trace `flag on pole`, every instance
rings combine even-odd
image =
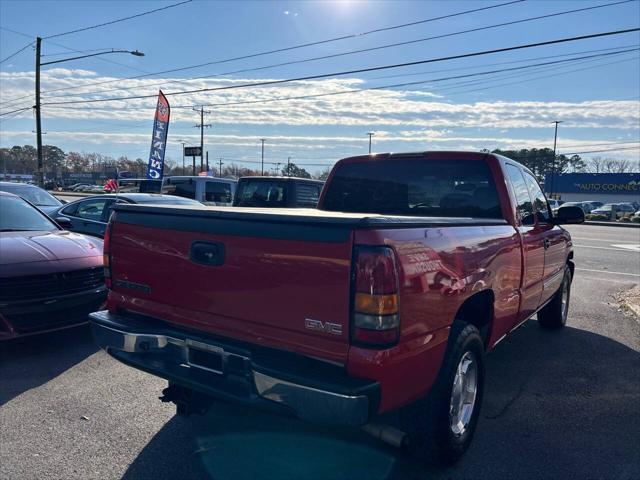
[[[167,99],[160,89],[154,121],[154,124],[151,147],[147,171],[147,178],[152,179],[162,179],[163,175],[164,161],[169,121],[170,113],[170,107]]]

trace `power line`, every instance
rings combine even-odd
[[[442,16],[429,18],[409,23],[380,28],[359,33],[346,35],[318,41],[312,42],[266,51],[220,60],[207,62],[205,63],[145,74],[131,77],[91,83],[86,85],[67,87],[56,88],[42,93],[49,93],[57,91],[74,89],[120,82],[124,80],[131,80],[151,76],[199,68],[210,65],[225,63],[278,53],[314,46],[330,43],[343,40],[363,37],[371,34],[403,28],[454,17],[502,7],[522,2],[526,0],[514,0],[508,2],[490,6],[468,10]],[[1,27],[8,31],[29,37],[29,35]]]
[[[470,90],[466,90],[450,93],[448,94],[449,96],[467,93],[473,93],[484,90],[523,83],[535,80],[554,77],[560,75],[564,75],[569,73],[573,73],[594,68],[599,68],[603,66],[611,65],[625,62],[635,60],[635,58],[631,58],[633,59],[628,59],[611,62],[594,66],[581,68],[563,72],[560,72],[542,76],[527,78],[523,80],[499,84],[493,84],[489,86],[481,88],[475,88]]]
[[[260,86],[273,85],[332,77],[335,77],[381,70],[400,68],[415,65],[425,64],[486,55],[543,46],[623,34],[640,31],[640,28],[627,29],[577,36],[500,48],[423,60],[380,66],[336,72],[284,79],[241,84],[222,87],[216,87],[169,93],[164,94],[170,96],[226,90]],[[156,94],[102,99],[91,99],[85,100],[43,103],[43,105],[58,105],[73,104],[94,103],[147,98],[155,98]]]
[[[222,103],[210,104],[206,104],[207,107],[213,107],[237,105],[261,103],[288,100],[296,100],[354,93],[391,88],[395,88],[416,85],[446,81],[456,79],[487,75],[517,70],[522,70],[555,64],[573,62],[579,60],[588,59],[612,55],[616,55],[640,50],[636,48],[622,51],[574,58],[549,62],[544,62],[530,65],[480,72],[418,81],[408,82],[357,89],[345,90],[334,92],[296,96],[271,98],[265,99]],[[182,108],[191,108],[191,105],[174,105],[173,109]]]
[[[49,39],[89,30],[109,25],[140,17],[161,11],[176,7],[190,2],[193,0],[184,0],[184,1],[174,4],[152,10],[144,12],[134,15],[111,21],[91,26],[73,30],[57,34],[42,37],[44,40]]]
[[[586,154],[597,153],[615,151],[619,151],[636,149],[640,149],[640,146],[634,146],[636,147],[631,147],[617,148],[611,149],[595,150],[578,152],[562,153],[560,154],[565,156],[572,155],[577,155]]]
[[[603,52],[640,46],[640,44],[630,44],[620,46],[601,49],[593,49],[567,53],[552,55],[542,56],[530,58],[476,65],[456,67],[452,68],[417,72],[398,74],[370,77],[366,80],[378,80],[392,78],[416,76],[421,75],[444,72],[470,69],[475,68],[480,68],[492,66],[505,65],[529,61],[544,60],[552,58],[566,57],[568,56]]]
[[[29,110],[33,108],[34,107],[24,107],[26,108],[22,108],[14,110],[7,112],[0,113],[0,116],[5,116],[9,115],[13,113]]]
[[[0,64],[12,58],[23,51],[29,47],[33,45],[34,41],[30,42],[26,45],[7,57],[1,60],[0,59]]]
[[[598,146],[607,146],[625,144],[636,143],[640,143],[640,140],[633,140],[635,141],[614,142],[598,143],[590,144],[574,145],[570,145],[562,147],[558,147],[561,148],[570,148],[581,147],[579,148]]]
[[[296,100],[353,93],[357,93],[372,90],[378,90],[388,88],[395,88],[412,85],[449,80],[473,76],[492,74],[505,71],[532,68],[539,68],[546,65],[556,63],[568,63],[587,58],[598,57],[628,53],[638,49],[629,49],[627,50],[621,50],[604,54],[570,58],[555,62],[548,62],[486,72],[477,72],[473,74],[447,77],[440,79],[432,79],[416,82],[409,82],[371,87],[360,89],[353,89],[317,94],[269,98],[248,101],[226,102],[211,104],[204,104],[208,107],[213,107],[237,105],[263,103],[279,101]],[[453,84],[454,89],[461,85],[468,85],[474,83],[483,83],[488,80],[483,80],[479,82],[464,82],[461,84]],[[423,72],[423,74],[455,70],[460,70],[460,68],[450,69],[436,70],[432,72]],[[56,106],[55,108],[86,110],[86,108],[81,108],[61,106]],[[137,109],[135,110],[143,109],[146,107],[122,107],[118,110]],[[191,105],[174,105],[173,108],[191,108]],[[544,57],[536,57],[540,59],[545,58],[555,58],[559,56],[567,56],[567,54]],[[502,63],[473,66],[477,68],[484,66],[498,65]],[[595,52],[613,49],[600,49]],[[515,63],[513,62],[502,62],[505,63]],[[503,75],[502,78],[508,78]],[[449,86],[444,88],[453,88]]]
[[[270,65],[243,69],[191,78],[191,81],[211,78],[221,76],[252,72],[274,68],[336,58],[355,54],[364,53],[413,44],[492,29],[575,13],[628,3],[636,0],[623,0],[618,2],[570,10],[532,17],[454,32],[389,44],[314,57],[305,59],[289,61]],[[184,81],[164,81],[145,85],[125,87],[99,91],[94,91],[72,94],[52,95],[55,97],[61,97],[87,95],[98,93],[102,94],[113,91],[125,91],[148,88],[178,83],[184,83]],[[159,73],[171,73],[182,69],[164,71]]]
[[[389,88],[396,88],[404,86],[428,83],[443,80],[441,81],[460,78],[460,76],[442,78],[423,81],[381,86],[362,89],[358,89],[310,95],[305,95],[293,97],[283,97],[271,99],[222,103],[204,105],[208,107],[217,106],[225,106],[243,104],[247,104],[264,103],[272,101],[296,100],[353,93],[358,93],[373,90],[377,90]],[[492,83],[491,87],[473,89],[460,92],[456,92],[448,95],[454,95],[499,87],[505,85],[509,85],[522,83],[533,80],[552,77],[589,69],[598,68],[619,62],[612,62],[584,68],[571,70],[564,72],[558,72],[548,75],[536,77],[528,77],[524,80],[500,84],[496,84]],[[58,106],[56,108],[82,110],[95,110],[91,108],[85,108]],[[493,82],[494,78],[477,82],[468,82],[462,83],[466,86],[473,83],[480,83]],[[177,105],[172,108],[191,108],[191,105]],[[119,110],[128,109],[145,109],[137,107],[124,107]],[[457,88],[463,84],[457,84],[452,87]],[[446,87],[435,91],[441,91],[451,87]],[[577,63],[587,63],[585,61]],[[633,59],[621,60],[628,61]],[[592,62],[593,60],[586,60]]]

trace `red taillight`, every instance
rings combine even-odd
[[[112,287],[111,279],[111,262],[110,245],[111,237],[112,223],[115,218],[115,211],[112,215],[110,220],[105,231],[104,239],[103,244],[103,259],[104,271],[105,283],[108,289]]]
[[[355,269],[355,291],[352,330],[352,339],[355,343],[378,347],[391,345],[397,342],[399,337],[399,299],[398,292],[399,278],[395,255],[392,249],[388,247],[363,247],[356,248]]]

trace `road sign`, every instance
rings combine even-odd
[[[200,146],[190,147],[186,147],[185,145],[184,150],[184,155],[187,156],[202,156],[202,151]]]

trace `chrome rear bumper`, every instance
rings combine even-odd
[[[350,386],[348,378],[342,377],[333,387],[328,377],[318,378],[316,372],[310,370],[303,377],[293,380],[291,373],[286,371],[287,360],[280,374],[271,366],[261,367],[259,359],[249,351],[234,345],[230,348],[226,342],[171,327],[159,322],[154,332],[153,322],[112,314],[106,311],[101,311],[90,314],[92,332],[97,344],[115,358],[129,365],[167,379],[172,382],[205,394],[239,402],[265,406],[276,404],[285,407],[301,419],[322,423],[353,425],[364,425],[375,411],[379,394],[379,384],[355,379]],[[318,388],[319,383],[327,387]]]

